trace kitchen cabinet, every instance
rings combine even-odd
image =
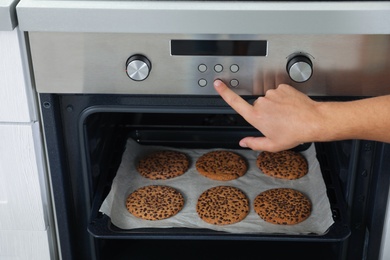
[[[6,31],[0,31],[0,259],[35,259],[43,260],[56,258],[54,229],[48,184],[45,172],[45,159],[43,150],[41,129],[38,119],[36,100],[32,86],[27,61],[24,34],[17,28]]]
[[[38,120],[37,119],[36,106],[34,103],[34,97],[28,67],[26,60],[26,49],[24,45],[24,37],[22,32],[15,28],[13,31],[0,31],[0,122],[15,123],[24,123]]]

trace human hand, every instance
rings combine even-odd
[[[318,108],[319,103],[314,101],[307,96],[288,85],[282,84],[275,89],[268,90],[264,97],[260,97],[251,105],[230,89],[220,80],[215,80],[214,85],[215,89],[226,102],[249,123],[259,130],[265,137],[246,137],[241,140],[239,144],[243,147],[248,147],[254,150],[258,150],[275,152],[292,148],[302,143],[314,141],[317,130],[321,121],[321,114]]]

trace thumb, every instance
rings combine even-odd
[[[275,142],[270,139],[266,137],[244,137],[238,144],[242,147],[246,147],[256,151],[263,151],[276,152],[291,148],[286,146],[276,144]]]
[[[274,148],[271,140],[266,137],[244,137],[239,143],[240,146],[249,148],[253,150],[260,151],[270,151],[274,150]]]

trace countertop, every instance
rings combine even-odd
[[[13,30],[16,26],[17,25],[16,10],[16,6],[19,1],[20,0],[0,0],[0,31],[9,31]]]

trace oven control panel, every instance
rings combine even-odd
[[[241,95],[263,95],[269,89],[275,88],[280,84],[288,84],[309,95],[367,96],[372,95],[390,94],[390,90],[384,82],[390,82],[390,35],[209,35],[153,34],[133,34],[71,33],[29,32],[32,59],[37,91],[41,93],[82,93],[188,95],[218,95],[212,85],[215,79],[222,79],[232,90]]]
[[[224,72],[224,70],[228,70],[231,76],[226,82],[230,87],[235,88],[239,86],[240,82],[238,78],[240,68],[238,64],[231,64],[226,68],[221,64],[206,64],[202,63],[197,66],[199,74],[198,85],[201,87],[206,87],[210,82],[203,77],[210,73],[209,69],[214,76],[213,79],[218,78],[219,74]],[[313,68],[312,63],[309,57],[300,54],[295,56],[288,60],[286,68],[288,74],[291,80],[298,83],[302,83],[308,81],[311,77],[313,73]],[[151,69],[151,64],[148,58],[142,55],[135,54],[129,58],[126,63],[126,72],[130,79],[137,81],[144,81],[148,76]]]

